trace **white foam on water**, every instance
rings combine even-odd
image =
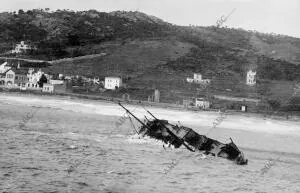
[[[208,158],[207,157],[205,154],[201,153],[200,152],[197,156],[197,158],[204,159]]]
[[[121,134],[117,134],[113,135],[110,135],[111,138],[126,138],[126,136]]]
[[[127,139],[128,142],[132,144],[147,144],[160,145],[160,146],[164,144],[165,145],[166,145],[165,143],[159,140],[154,139],[149,137],[150,136],[144,136],[144,137],[140,135],[136,134],[129,136]]]

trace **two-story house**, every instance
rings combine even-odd
[[[247,73],[246,84],[252,86],[256,84],[256,72],[251,70],[250,69]]]
[[[196,98],[195,101],[195,106],[202,109],[209,109],[210,105],[209,101],[208,101],[203,98]]]
[[[27,75],[28,81],[27,86],[26,84],[27,89],[34,89],[32,90],[40,89],[38,83],[41,77],[44,73],[43,73],[40,68],[38,71],[36,71],[32,68],[30,68]]]
[[[18,44],[16,44],[15,49],[10,52],[13,53],[20,54],[18,53],[27,52],[25,51],[35,49],[37,48],[30,46],[32,45],[27,44],[23,41],[22,41]]]
[[[5,73],[5,85],[9,87],[14,87],[15,83],[15,72],[11,69],[9,70]]]
[[[15,82],[14,82],[16,86],[17,86],[22,90],[26,90],[26,86],[29,81],[27,75],[27,70],[23,69],[16,69],[15,72]]]
[[[105,89],[114,90],[121,87],[122,85],[122,79],[119,77],[105,77],[105,83],[104,85]]]
[[[202,79],[202,75],[199,73],[194,73],[194,77],[193,78],[189,78],[188,76],[187,81],[189,83],[194,83],[207,85],[210,84],[211,80],[209,79]]]

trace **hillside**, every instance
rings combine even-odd
[[[65,57],[71,57],[80,55],[91,54],[90,52],[95,52],[88,49],[89,45],[99,44],[113,40],[128,40],[141,38],[142,39],[152,37],[163,37],[167,36],[168,30],[171,26],[157,21],[151,18],[151,22],[145,20],[146,16],[141,16],[134,19],[117,16],[117,13],[107,13],[95,11],[94,10],[77,12],[64,10],[58,10],[54,12],[49,12],[45,10],[30,10],[25,12],[21,10],[17,13],[0,13],[0,52],[4,52],[12,49],[12,45],[16,44],[22,40],[25,40],[34,44],[39,48],[37,52],[29,53],[32,57],[49,60]]]
[[[20,41],[25,40],[36,46],[39,50],[28,52],[18,57],[52,60],[51,67],[44,69],[50,72],[71,75],[82,75],[90,77],[121,76],[127,80],[128,89],[120,91],[119,95],[126,92],[130,93],[137,98],[147,98],[149,89],[158,88],[162,91],[162,101],[169,102],[176,102],[186,98],[198,96],[205,96],[210,97],[215,94],[220,94],[244,97],[259,98],[266,101],[275,100],[283,104],[287,103],[293,94],[294,85],[300,81],[300,39],[282,35],[267,34],[239,29],[208,27],[188,27],[172,25],[158,18],[138,12],[127,12],[121,11],[106,13],[93,10],[76,12],[65,10],[59,10],[52,12],[45,10],[30,10],[26,12],[19,9],[18,13],[0,13],[0,53],[4,53],[12,49],[12,46]],[[212,80],[212,84],[208,87],[204,88],[186,83],[186,77],[191,77],[194,72],[201,72],[204,77]],[[248,69],[258,70],[258,84],[253,87],[245,86],[246,73]],[[7,55],[3,55],[13,57],[14,55]]]

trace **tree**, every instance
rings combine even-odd
[[[19,16],[21,14],[22,14],[26,13],[21,9],[18,11]]]
[[[76,34],[71,34],[69,33],[67,37],[68,39],[68,44],[72,46],[76,46],[80,45],[80,43],[79,36]]]
[[[46,83],[48,82],[46,81],[48,81],[46,76],[43,74],[42,75],[38,82],[39,87],[43,87],[43,84]]]
[[[270,99],[269,101],[268,99],[268,104],[271,106],[272,110],[278,110],[280,108],[281,104],[279,100],[274,99]]]
[[[72,78],[71,82],[72,80],[72,86],[83,86],[84,85],[84,81],[82,77],[80,75],[77,79],[76,77]]]
[[[84,81],[82,77],[80,75],[79,78],[78,77],[77,82],[78,86],[83,86],[84,85]]]

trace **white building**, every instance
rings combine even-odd
[[[247,108],[247,106],[246,105],[242,105],[241,107],[241,111],[246,112]]]
[[[210,105],[209,101],[207,101],[203,98],[196,98],[195,101],[195,106],[200,108],[203,109],[208,109]]]
[[[64,80],[52,80],[52,78],[49,82],[51,83],[49,84],[55,85],[60,84],[64,84]]]
[[[210,79],[202,79],[202,75],[199,73],[194,73],[194,77],[193,78],[189,78],[188,76],[187,81],[187,82],[191,83],[204,84],[206,85],[210,83]]]
[[[199,73],[194,73],[194,81],[197,81],[195,82],[200,81],[198,82],[202,81],[202,75]]]
[[[4,73],[10,69],[12,68],[8,66],[7,67],[7,62],[4,62],[4,63],[0,65],[0,73]]]
[[[53,93],[54,91],[54,86],[55,85],[51,84],[44,83],[43,86],[42,92]]]
[[[38,71],[36,71],[32,68],[31,67],[28,71],[27,78],[28,76],[28,82],[26,86],[28,89],[32,89],[37,90],[35,89],[40,89],[38,83],[41,77],[44,73],[43,73],[40,68]]]
[[[29,50],[30,50],[33,48],[29,45],[24,43],[26,42],[22,41],[21,40],[20,44],[16,44],[16,45],[15,49],[10,52],[13,53],[19,53]]]
[[[119,77],[105,77],[105,86],[104,84],[105,89],[114,90],[117,88],[120,88],[122,85],[122,79]]]
[[[63,81],[62,84],[59,84],[59,82],[45,83],[43,85],[42,92],[51,93],[65,93],[67,89],[67,85],[66,82]],[[51,83],[56,83],[54,84]]]
[[[27,77],[29,78],[29,82],[32,83],[37,83],[40,79],[42,75],[43,74],[44,74],[41,70],[40,68],[38,71],[36,71],[32,68],[31,67],[28,71]]]
[[[255,72],[251,70],[247,72],[247,76],[246,83],[247,85],[251,85],[251,86],[256,84],[256,72]]]
[[[14,84],[15,78],[15,73],[14,71],[10,69],[10,71],[9,69],[6,73],[5,82],[5,84],[10,87],[14,87],[15,82]]]

